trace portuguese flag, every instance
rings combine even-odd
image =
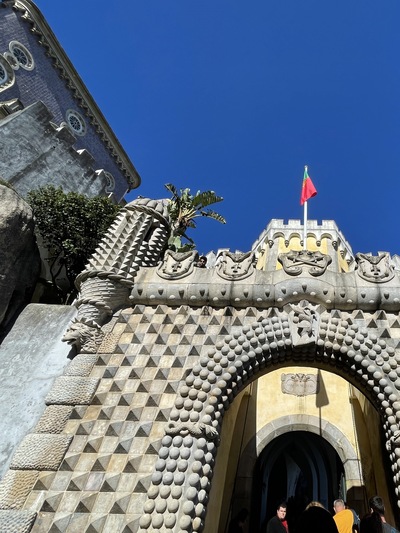
[[[308,170],[307,166],[305,166],[304,175],[302,186],[300,202],[301,206],[302,205],[308,200],[313,197],[317,194],[317,191],[311,179],[308,174]]]

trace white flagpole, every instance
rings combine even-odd
[[[307,250],[307,201],[305,201],[304,204],[304,225],[303,244],[303,249],[306,250]]]
[[[305,201],[304,204],[304,225],[303,244],[303,249],[306,250],[307,250],[307,201]],[[305,167],[305,170],[307,173],[308,169],[307,164]]]

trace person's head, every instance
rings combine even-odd
[[[372,511],[377,513],[381,516],[384,516],[385,510],[384,504],[382,498],[376,495],[376,496],[371,497],[369,500],[369,506],[371,510]]]
[[[311,501],[306,507],[305,509],[307,510],[312,507],[317,507],[325,509],[323,505],[320,502],[316,501]]]
[[[207,257],[205,256],[200,256],[198,262],[197,261],[197,266],[201,268],[205,268],[207,263]]]
[[[286,502],[283,502],[279,504],[277,508],[277,517],[282,521],[285,519],[287,510],[287,506]]]
[[[345,504],[343,499],[336,499],[333,504],[333,506],[335,513],[338,513],[344,510],[345,508]]]

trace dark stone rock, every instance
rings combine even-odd
[[[31,208],[18,194],[8,187],[0,185],[0,203],[1,207],[0,214],[0,326],[3,331],[24,305],[30,301],[40,270],[40,257],[34,233],[34,222]]]

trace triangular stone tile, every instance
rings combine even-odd
[[[146,345],[142,345],[139,351],[139,354],[142,355],[149,355],[151,352],[151,347]]]
[[[110,392],[121,392],[123,389],[125,385],[126,381],[124,380],[115,380],[112,384],[110,388]]]
[[[63,517],[55,520],[52,525],[51,528],[51,533],[64,533],[66,532],[72,516],[71,514],[68,515]]]
[[[105,393],[96,393],[91,402],[92,405],[104,405],[106,399],[107,393],[103,392]]]
[[[94,421],[90,421],[88,422],[84,422],[79,425],[76,432],[77,435],[89,435],[91,432],[95,423]]]
[[[137,370],[133,369],[132,369],[129,376],[130,379],[140,379],[140,375],[139,377]],[[148,355],[147,353],[146,355]]]
[[[116,423],[111,423],[107,429],[105,436],[119,436],[121,432],[123,424],[123,422],[114,422]]]
[[[143,340],[144,336],[145,335],[141,335],[137,333],[133,335],[131,342],[133,344],[141,344]]]
[[[212,316],[211,321],[210,319],[209,325],[220,325],[220,321],[216,316]]]
[[[183,358],[177,357],[174,361],[172,365],[173,368],[183,368],[185,361]]]
[[[148,455],[158,455],[159,450],[161,446],[161,441],[158,441],[155,443],[150,444],[145,453]]]
[[[396,319],[391,325],[390,327],[394,329],[400,328],[400,324],[398,320]]]
[[[224,336],[229,334],[229,333],[228,329],[224,326],[223,325],[220,331],[219,332],[220,337],[221,335]]]
[[[246,309],[245,316],[248,317],[256,317],[257,315],[256,310],[252,307],[250,307]]]
[[[168,377],[170,370],[171,369],[161,368],[163,369],[159,369],[155,377],[155,380],[166,380]]]
[[[72,411],[69,419],[78,420],[82,419],[87,409],[87,406],[75,406]]]
[[[147,484],[145,479],[141,479],[136,485],[134,489],[134,492],[137,493],[147,493],[148,489],[150,485],[150,481],[148,484],[148,486],[146,486]]]
[[[42,505],[41,510],[43,512],[48,512],[52,513],[57,512],[60,503],[63,496],[63,493],[59,493],[57,494],[46,498]]]
[[[172,329],[171,332],[171,334],[176,334],[180,335],[182,332],[182,326],[179,326],[175,324]]]
[[[113,412],[115,408],[114,406],[110,407],[105,407],[100,410],[98,417],[99,420],[110,420]]]
[[[78,476],[73,479],[71,479],[67,489],[69,491],[83,491],[86,484],[88,476],[88,474],[84,474],[79,476]]]
[[[165,306],[163,305],[158,305],[154,313],[156,315],[165,315],[167,311]]]
[[[139,426],[139,427],[136,433],[135,437],[148,437],[151,431],[152,425],[153,425],[152,422],[148,422]]]
[[[357,320],[358,319],[364,319],[364,315],[363,312],[358,310],[359,311],[355,311],[354,314],[353,318]]]
[[[124,468],[123,472],[126,473],[138,473],[140,468],[140,465],[142,460],[142,456],[138,457],[135,457],[131,459],[128,460]]]
[[[243,325],[243,321],[238,317],[236,317],[233,322],[232,325],[235,326],[241,326]]]
[[[107,455],[103,456],[99,456],[96,460],[91,470],[94,471],[98,472],[102,472],[106,471],[112,456],[110,455]]]
[[[147,316],[149,315],[143,314],[141,319],[140,322],[141,323],[150,323],[151,321],[151,317]]]
[[[104,532],[104,526],[108,515],[104,516],[96,519],[88,525],[86,531],[85,529],[85,533],[100,533]]]
[[[100,492],[116,492],[117,487],[120,479],[120,475],[118,474],[116,475],[112,475],[106,478],[103,483],[100,489]]]
[[[378,327],[376,322],[374,322],[376,321],[372,319],[367,323],[367,327],[372,328],[376,328]]]
[[[137,392],[141,392],[148,393],[150,388],[152,384],[152,382],[148,381],[144,382],[141,382],[138,387],[137,390]]]
[[[129,393],[129,394],[122,394],[118,402],[118,406],[127,406],[131,405],[134,395],[133,393]]]
[[[103,377],[104,378],[113,378],[115,375],[118,369],[118,367],[107,367],[104,372]]]
[[[140,420],[143,408],[135,408],[137,409],[132,409],[129,413],[126,418],[127,421],[138,421]]]
[[[377,320],[387,320],[387,317],[385,312],[381,310],[382,311],[378,311],[376,317]]]
[[[97,437],[99,438],[92,439],[87,442],[83,451],[85,453],[98,453],[99,450],[102,442],[103,441],[103,437]]]
[[[176,346],[167,346],[164,352],[164,355],[175,355],[176,350]]]
[[[200,354],[200,349],[197,348],[199,347],[193,346],[192,346],[189,352],[189,355],[192,356],[199,356]]]
[[[162,323],[165,325],[169,324],[173,324],[173,321],[171,317],[167,314],[164,318]]]
[[[75,513],[91,513],[93,509],[98,494],[97,492],[95,493],[90,495],[81,499],[81,500],[78,504],[75,510]]]
[[[210,346],[214,346],[215,344],[215,337],[208,336],[205,340],[204,343],[204,345]]]
[[[227,307],[224,311],[224,316],[233,316],[233,312],[232,312],[231,308]]]
[[[159,334],[155,340],[155,344],[158,345],[165,345],[168,343],[169,335],[165,334]]]
[[[169,419],[169,415],[171,411],[171,409],[161,409],[157,414],[156,418],[155,420],[159,422],[167,422]]]
[[[56,472],[52,472],[48,473],[41,473],[40,477],[36,482],[33,490],[49,490],[50,487],[53,481],[56,474]]]
[[[177,391],[179,386],[179,382],[171,382],[169,383],[168,383],[164,390],[164,393],[169,394],[175,394]]]
[[[65,471],[74,471],[76,465],[80,457],[80,454],[74,454],[76,455],[72,455],[65,457],[60,466],[60,470]]]
[[[190,340],[189,340],[187,336],[182,336],[181,340],[179,342],[180,345],[190,345],[192,344]]]
[[[157,328],[154,324],[150,324],[150,325],[147,331],[147,334],[157,334],[159,330],[159,326],[157,323]]]
[[[124,441],[119,442],[114,451],[115,454],[128,454],[131,447],[133,439],[134,438],[129,438],[131,439],[122,440]]]
[[[382,339],[383,337],[383,339],[387,339],[391,338],[390,332],[386,329],[385,329],[380,333],[379,337]]]
[[[196,324],[197,322],[191,314],[190,313],[187,317],[186,323],[187,325]]]
[[[132,366],[133,362],[134,362],[135,356],[125,356],[121,364],[121,366]]]
[[[126,514],[131,497],[132,496],[128,495],[118,500],[116,500],[111,509],[110,513],[113,514]]]
[[[132,311],[132,314],[137,314],[142,315],[144,311],[145,307],[146,306],[142,304],[139,304],[135,305]]]
[[[157,368],[159,365],[160,357],[158,356],[159,357],[154,356],[156,357],[149,357],[148,361],[146,366],[149,368]]]
[[[160,395],[150,395],[146,403],[146,406],[149,407],[158,407],[160,400]]]

